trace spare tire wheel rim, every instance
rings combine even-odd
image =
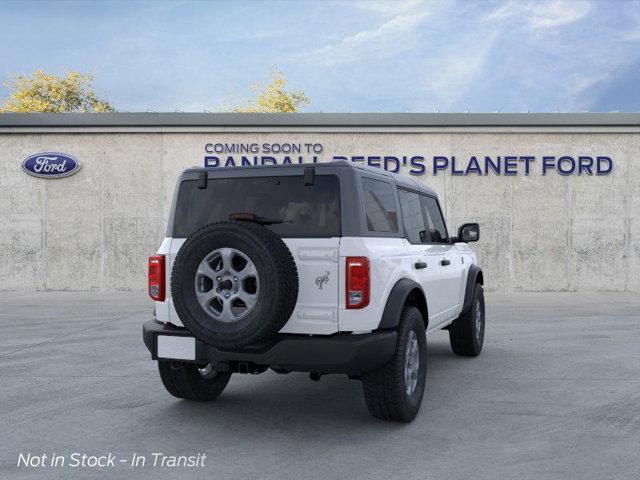
[[[253,262],[246,254],[234,248],[225,247],[214,250],[204,257],[197,268],[195,278],[195,293],[201,307],[210,317],[218,321],[228,323],[239,321],[251,312],[255,306],[258,298],[259,288],[259,275]]]

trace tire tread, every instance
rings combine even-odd
[[[231,373],[219,373],[212,379],[205,379],[199,376],[196,365],[169,361],[161,360],[158,363],[158,368],[163,385],[168,392],[175,397],[188,400],[199,401],[209,401],[213,400],[219,396],[225,388],[229,381]]]
[[[411,329],[413,318],[417,325],[418,335],[425,335],[422,315],[416,307],[405,307],[402,312],[399,324],[397,345],[395,354],[387,364],[379,370],[363,375],[363,391],[366,404],[371,415],[384,420],[408,422],[414,418],[419,409],[422,397],[416,408],[408,408],[404,393],[404,353],[408,334]],[[423,383],[421,388],[425,388]]]
[[[195,336],[212,345],[231,350],[265,342],[279,331],[288,320],[295,307],[298,296],[298,274],[294,257],[282,239],[272,231],[263,226],[247,222],[223,221],[209,224],[197,230],[187,240],[176,257],[171,274],[172,295],[177,313],[183,322]],[[200,327],[199,323],[192,320],[188,311],[181,305],[181,281],[183,273],[182,268],[183,258],[189,254],[189,244],[199,241],[201,236],[209,233],[216,228],[242,229],[242,233],[248,233],[255,238],[257,242],[267,246],[271,260],[275,263],[275,269],[279,273],[279,295],[271,315],[262,322],[254,322],[243,330],[232,334],[216,333],[214,337],[210,332]]]
[[[471,307],[451,324],[449,328],[449,337],[452,350],[455,354],[462,356],[474,357],[479,355],[483,345],[478,346],[476,343],[475,330],[475,320],[474,316],[476,303],[479,296],[483,298],[483,292],[482,285],[476,283],[473,293]]]

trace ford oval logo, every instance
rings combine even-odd
[[[33,176],[44,178],[60,178],[69,176],[75,174],[81,167],[80,161],[68,154],[53,152],[36,153],[28,157],[23,161],[22,166],[25,172]]]

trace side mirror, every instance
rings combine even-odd
[[[469,243],[470,242],[477,242],[480,237],[480,229],[478,223],[467,223],[458,228],[458,236],[457,241]]]

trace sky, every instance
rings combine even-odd
[[[269,71],[276,68],[285,74],[290,89],[304,91],[311,101],[304,111],[345,112],[511,112],[640,111],[640,1],[472,0],[316,1],[33,1],[0,0],[0,76],[4,78],[40,69],[59,75],[71,69],[95,75],[95,90],[122,111],[214,111],[229,108],[252,96],[252,86],[267,81]],[[0,99],[8,95],[8,89],[0,86]]]

